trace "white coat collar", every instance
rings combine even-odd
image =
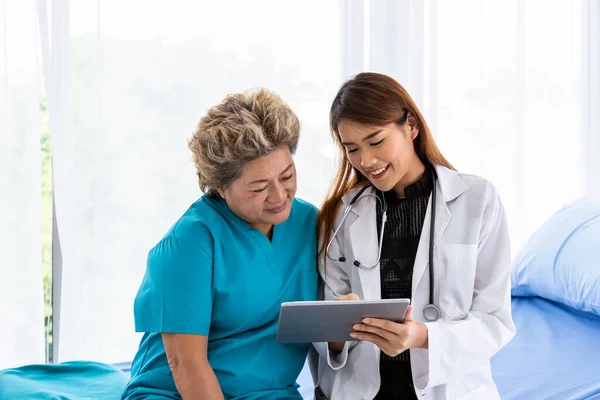
[[[375,205],[377,201],[374,196],[368,196],[375,194],[375,189],[372,187],[365,190],[362,195],[368,197],[355,203],[351,209],[356,218],[348,218],[350,239],[355,260],[359,260],[364,265],[371,265],[377,260],[378,237]],[[436,187],[437,191],[434,247],[438,244],[452,217],[447,204],[465,192],[467,186],[457,172],[440,165],[434,165],[437,174]],[[419,284],[424,273],[428,266],[429,258],[430,225],[431,221],[431,204],[428,204],[413,270],[413,280],[412,284],[413,294]],[[380,297],[379,265],[373,268],[359,268],[359,273],[363,287],[363,293],[364,299],[375,299]],[[355,188],[343,197],[344,208],[348,206],[360,188]]]

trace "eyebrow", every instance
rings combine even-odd
[[[267,183],[271,180],[267,179],[258,179],[260,180],[255,180],[248,183],[248,185],[250,185],[260,183]],[[280,175],[282,175],[289,171],[292,168],[293,164],[294,163],[290,163],[288,166]]]
[[[364,138],[361,140],[366,141],[374,137],[383,131],[384,130],[378,130],[368,135]],[[350,145],[354,145],[354,143],[352,142],[342,142],[342,145],[346,146]]]

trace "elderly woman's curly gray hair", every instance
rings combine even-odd
[[[298,144],[300,127],[298,118],[288,105],[276,94],[266,89],[258,89],[228,96],[219,104],[210,108],[205,116],[201,118],[193,135],[188,142],[196,167],[200,187],[203,192],[215,196],[218,190],[225,189],[240,176],[244,165],[249,162],[269,154],[279,147],[287,146],[291,154],[295,153]]]

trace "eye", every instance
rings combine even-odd
[[[359,149],[348,149],[347,152],[350,153],[354,153]]]
[[[252,192],[257,193],[262,192],[267,188],[266,186],[262,188],[257,190],[253,190]]]
[[[282,177],[282,180],[286,180],[284,181],[290,180],[293,176],[293,174],[288,175],[290,176]]]
[[[372,146],[377,146],[381,144],[384,140],[385,139],[381,139],[380,141],[373,143],[369,144]]]

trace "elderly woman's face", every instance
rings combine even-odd
[[[220,195],[224,198],[232,212],[266,235],[269,235],[272,226],[283,222],[288,218],[291,208],[292,201],[296,192],[296,175],[295,166],[288,147],[284,146],[277,149],[267,156],[251,161],[243,168],[241,176],[230,185],[227,189],[220,191]]]

